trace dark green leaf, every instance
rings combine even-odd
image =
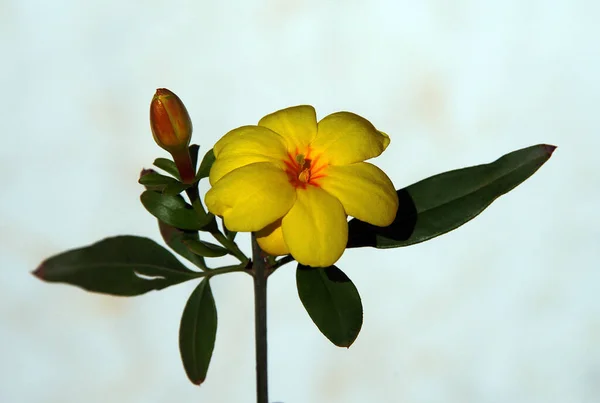
[[[349,347],[354,341],[358,335],[362,326],[363,317],[362,304],[358,291],[352,282],[336,265],[325,268],[314,268],[298,264],[296,279],[299,296],[310,317],[324,335],[334,344],[341,347]]]
[[[215,342],[217,327],[217,313],[214,299],[210,287],[208,279],[204,279],[193,292],[190,296],[185,306],[181,320],[179,336],[179,342],[180,352],[183,364],[188,377],[193,384],[200,385],[205,379],[213,351]]]
[[[177,180],[181,180],[178,169],[173,161],[165,158],[157,158],[153,163],[155,166],[167,172],[177,179]]]
[[[204,156],[197,173],[196,176],[196,181],[209,176],[210,170],[215,160],[216,159],[212,149],[211,148]]]
[[[380,248],[388,248],[406,246],[425,241],[450,231],[464,224],[479,214],[497,198],[508,192],[528,178],[549,159],[556,147],[544,144],[533,146],[510,153],[491,163],[451,171],[434,176],[397,191],[400,206],[394,221],[389,227],[377,227],[355,219],[350,220],[348,247],[370,246]]]
[[[45,260],[32,274],[45,281],[66,283],[80,287],[89,291],[122,296],[133,296],[142,294],[152,290],[159,290],[197,277],[197,273],[189,270],[167,250],[153,241],[147,238],[133,236],[119,236],[106,239],[86,247],[65,252]]]
[[[145,175],[141,176],[138,182],[143,185],[154,186],[164,186],[169,185],[175,183],[179,183],[177,180],[171,177],[159,174],[160,173],[152,172]]]
[[[181,193],[184,190],[194,185],[192,184],[186,184],[179,182],[175,181],[177,182],[168,185],[163,189],[162,193],[166,194],[167,195],[177,195]]]
[[[159,174],[152,169],[142,169],[140,176],[137,183],[143,184],[146,190],[162,191],[166,185],[163,182],[163,180],[158,178],[164,176]],[[171,180],[176,181],[175,179],[169,177]],[[144,178],[148,176],[151,178]],[[152,182],[158,182],[155,184]]]
[[[181,230],[166,224],[159,220],[158,221],[160,232],[165,243],[177,253],[188,260],[201,269],[205,269],[206,267],[204,259],[190,251],[188,247],[183,243],[186,241],[191,240],[195,241],[200,239],[197,231],[191,231]]]
[[[206,215],[202,220],[189,204],[179,195],[172,195],[162,194],[152,191],[144,191],[141,196],[141,202],[148,211],[157,218],[167,224],[181,229],[192,230],[200,230],[213,219],[211,214]]]
[[[143,175],[139,177],[138,183],[144,185],[146,189],[151,190],[163,192],[165,188],[175,185],[180,184],[177,180],[171,177],[159,174],[149,169],[150,172],[147,171],[147,173],[143,172]]]
[[[175,195],[180,194],[184,190],[193,185],[191,184],[185,184],[169,176],[162,175],[152,170],[144,170],[138,181],[140,184],[144,185],[146,189],[160,192],[169,195]]]
[[[189,151],[192,163],[192,165],[194,168],[194,170],[197,166],[198,160],[198,155],[200,147],[199,145],[194,144],[189,147]]]
[[[194,254],[205,257],[219,257],[224,256],[228,254],[228,250],[218,245],[213,244],[208,242],[197,240],[187,240],[183,242]]]

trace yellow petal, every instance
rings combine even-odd
[[[246,154],[256,154],[271,157],[280,157],[284,158],[287,154],[286,144],[280,135],[264,127],[258,126],[242,126],[227,133],[214,145],[213,151],[217,159],[225,154],[233,155]]]
[[[296,201],[288,213],[282,218],[282,227],[284,240],[294,258],[301,264],[316,267],[326,267],[332,265],[340,258],[347,244],[348,232],[348,226],[343,208],[340,202],[324,190],[314,186],[307,186],[306,189],[298,189]]]
[[[224,176],[233,170],[252,163],[263,162],[269,162],[280,165],[285,170],[284,160],[287,156],[287,151],[285,143],[280,135],[266,128],[257,126],[243,126],[229,132],[215,144],[213,149],[216,159],[211,168],[209,179],[212,186]]]
[[[319,180],[320,187],[339,200],[342,204],[346,213],[361,220],[377,226],[386,226],[391,224],[395,217],[398,209],[398,198],[392,182],[384,172],[374,165],[364,162],[341,166],[328,166],[326,173]]]
[[[338,112],[327,116],[318,123],[318,133],[312,144],[312,148],[317,154],[321,154],[326,162],[332,165],[345,165],[363,161],[380,155],[388,145],[390,141],[388,136],[384,133],[379,131],[367,120],[355,114],[347,112]]]
[[[308,105],[301,105],[280,110],[264,117],[259,121],[258,125],[268,128],[281,135],[286,142],[288,151],[292,153],[306,153],[309,145],[315,137],[317,133],[317,128],[316,113],[313,107]]]
[[[277,220],[277,221],[269,225],[256,233],[256,239],[261,249],[267,253],[274,256],[286,255],[290,253],[288,248],[284,240],[281,224],[281,220]]]
[[[223,152],[215,161],[211,167],[209,179],[211,185],[215,185],[223,176],[236,169],[253,163],[264,162],[268,162],[280,167],[280,168],[285,169],[285,165],[282,159],[279,159],[257,154],[250,154],[230,155],[226,152]]]
[[[294,203],[296,196],[295,188],[291,185],[285,172],[273,164],[265,162],[259,162],[239,168],[222,177],[206,194],[205,201],[208,210],[212,213],[223,217],[226,227],[233,231],[241,231],[246,232],[257,231],[280,218],[287,213]]]

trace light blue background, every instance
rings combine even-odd
[[[269,281],[269,355],[271,400],[289,403],[322,402],[590,403],[600,401],[600,232],[598,228],[600,95],[599,5],[597,1],[298,1],[73,1],[0,1],[1,167],[4,182],[0,195],[0,402],[254,402],[254,364],[251,279],[242,273],[218,278],[212,283],[219,311],[218,337],[207,381],[199,389],[188,382],[180,363],[177,342],[179,316],[194,283],[131,299],[88,294],[74,287],[42,284],[29,274],[45,257],[116,234],[137,234],[160,240],[154,219],[139,205],[138,172],[164,153],[153,144],[148,125],[148,105],[156,87],[167,87],[182,96],[195,124],[194,141],[207,149],[227,131],[285,106],[313,103],[320,117],[342,109],[362,114],[393,138],[390,147],[377,161],[399,188],[442,171],[491,161],[512,150],[543,142],[559,146],[551,160],[533,177],[459,230],[424,244],[396,250],[349,250],[338,263],[362,292],[365,316],[362,332],[351,349],[337,349],[321,335],[305,313],[296,294],[293,266],[278,271]]]

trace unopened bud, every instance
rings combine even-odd
[[[179,97],[168,89],[157,89],[150,106],[150,123],[153,136],[156,143],[172,155],[177,166],[183,183],[192,183],[195,176],[191,162],[188,147],[191,139],[192,129],[192,123],[189,115],[183,103]]]
[[[158,88],[152,100],[150,108],[150,120],[153,136],[157,144],[167,151],[179,150],[188,146],[190,142],[192,131],[192,123],[189,115],[183,103],[179,97],[168,89]]]

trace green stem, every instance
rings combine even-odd
[[[263,253],[258,244],[255,235],[252,234],[253,263],[252,270],[254,285],[255,315],[255,339],[256,361],[256,381],[257,403],[268,403],[268,383],[267,360],[267,279],[269,272],[268,268],[263,257]]]

